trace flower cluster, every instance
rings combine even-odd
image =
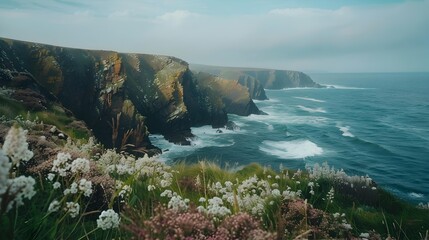
[[[105,230],[116,228],[118,227],[120,222],[120,218],[118,214],[113,210],[112,209],[108,209],[108,210],[102,212],[97,220],[97,227],[102,229]]]
[[[132,156],[119,153],[117,153],[113,150],[108,150],[102,154],[97,162],[98,166],[105,172],[109,174],[113,174],[121,176],[130,176],[136,179],[142,177],[151,179],[151,186],[149,187],[149,191],[153,190],[157,188],[165,188],[171,185],[173,176],[170,167],[163,162],[159,161],[155,158],[149,158],[146,154],[145,157],[136,159]]]
[[[88,173],[90,170],[90,165],[89,160],[82,158],[78,158],[72,161],[71,160],[71,155],[68,153],[60,152],[57,154],[57,158],[53,161],[53,165],[51,171],[54,173],[58,173],[59,176],[64,177],[68,176],[72,174],[81,174]]]
[[[23,200],[26,198],[30,200],[36,193],[34,189],[35,181],[31,176],[19,176],[15,178],[8,178],[15,175],[10,173],[14,166],[18,167],[22,161],[26,162],[33,157],[33,153],[28,148],[28,144],[26,138],[27,131],[21,128],[13,127],[7,133],[2,149],[0,149],[0,212],[4,211],[7,212],[11,210],[14,206],[18,207],[24,205]]]
[[[11,127],[7,134],[2,148],[5,153],[12,161],[12,165],[19,167],[21,161],[27,161],[33,157],[33,152],[28,149],[28,144],[26,140],[26,135],[28,131],[21,128]]]
[[[231,214],[231,210],[223,205],[224,204],[222,199],[218,197],[214,197],[210,199],[209,198],[207,208],[200,206],[196,209],[198,209],[198,211],[203,212],[210,215],[211,216],[217,218],[223,218],[226,216]],[[201,198],[203,199],[200,199],[200,202],[205,202],[205,198]]]
[[[372,180],[368,175],[364,176],[350,176],[345,173],[343,169],[337,170],[333,167],[331,168],[325,161],[321,166],[317,163],[312,167],[307,165],[307,170],[309,174],[310,179],[318,180],[319,179],[326,179],[338,182],[338,183],[350,185],[353,189],[354,185],[360,185],[364,188],[368,187],[373,184]]]

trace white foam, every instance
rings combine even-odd
[[[268,123],[267,128],[269,131],[273,131],[274,129],[273,125],[269,124]]]
[[[313,125],[318,125],[318,126],[326,124],[329,118],[317,116],[304,116],[290,115],[286,112],[282,112],[278,110],[268,110],[268,108],[261,109],[269,115],[251,115],[247,117],[242,117],[241,121],[254,121],[266,124],[280,124],[287,125],[292,124],[297,125],[304,124]]]
[[[300,97],[295,97],[293,98],[300,99],[310,101],[316,102],[320,102],[321,103],[326,101],[323,100],[316,99],[314,98]]]
[[[337,126],[340,131],[342,132],[342,136],[349,137],[355,137],[350,131],[350,127],[348,126]]]
[[[372,88],[366,88],[352,87],[337,85],[326,85],[327,88],[342,89],[357,90],[374,89]]]
[[[422,198],[425,196],[423,194],[419,193],[412,192],[407,195],[411,196],[413,198]]]
[[[234,145],[235,143],[233,139],[228,139],[227,135],[240,133],[242,131],[235,131],[229,130],[222,128],[222,133],[216,133],[217,129],[214,129],[210,126],[204,126],[200,127],[195,127],[190,129],[195,137],[186,139],[190,141],[190,145],[180,145],[172,143],[166,140],[162,135],[156,134],[150,135],[149,137],[153,145],[159,147],[163,152],[159,159],[166,160],[172,159],[176,157],[185,157],[187,152],[189,154],[199,149],[207,147],[228,147]]]
[[[276,156],[283,159],[301,159],[314,156],[319,155],[323,153],[323,149],[318,146],[314,143],[308,140],[304,140],[282,141],[269,141],[267,140],[262,142],[262,145],[258,148],[262,151],[268,154]]]
[[[297,105],[297,107],[304,111],[306,111],[312,113],[317,113],[315,112],[322,113],[326,113],[326,109],[325,111],[324,109],[319,107],[320,108],[309,108],[301,105]]]

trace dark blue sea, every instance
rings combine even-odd
[[[429,202],[429,73],[377,73],[361,74],[310,74],[313,80],[329,87],[322,89],[303,88],[299,89],[266,90],[269,101],[255,101],[258,107],[269,115],[252,115],[248,117],[229,115],[230,120],[234,121],[240,128],[239,132],[222,129],[223,133],[216,133],[216,130],[208,126],[191,129],[195,136],[190,147],[170,144],[159,135],[154,135],[150,138],[154,144],[167,151],[160,157],[168,161],[181,161],[194,162],[205,159],[216,161],[222,165],[236,166],[255,162],[276,168],[281,164],[285,167],[296,169],[304,169],[306,164],[310,164],[327,162],[331,166],[344,170],[350,175],[368,175],[383,188],[412,203]]]

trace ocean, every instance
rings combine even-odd
[[[258,107],[269,115],[253,115],[246,117],[229,115],[229,119],[236,123],[241,129],[235,131],[223,129],[221,134],[209,126],[191,128],[195,136],[190,146],[175,145],[166,141],[161,135],[154,135],[150,137],[153,144],[160,147],[164,152],[160,157],[168,162],[182,161],[193,162],[207,159],[229,167],[240,166],[255,162],[278,169],[281,163],[285,168],[304,169],[307,164],[321,163],[326,162],[337,169],[343,169],[350,175],[369,175],[379,186],[412,203],[429,202],[429,73],[361,73],[357,74],[310,74],[313,80],[329,87],[323,89],[303,88],[299,89],[265,90],[269,100],[255,102]]]

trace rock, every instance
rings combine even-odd
[[[228,121],[226,125],[225,126],[226,129],[228,130],[239,131],[240,129],[241,128],[232,121]]]
[[[220,129],[218,129],[217,128],[216,133],[222,133],[224,132]]]
[[[307,74],[298,71],[266,69],[246,68],[223,67],[199,65],[191,65],[192,70],[197,71],[201,71],[213,74],[226,79],[237,81],[248,88],[253,99],[264,100],[265,92],[262,92],[263,89],[281,89],[286,88],[307,87],[320,88],[324,86],[314,82]]]

